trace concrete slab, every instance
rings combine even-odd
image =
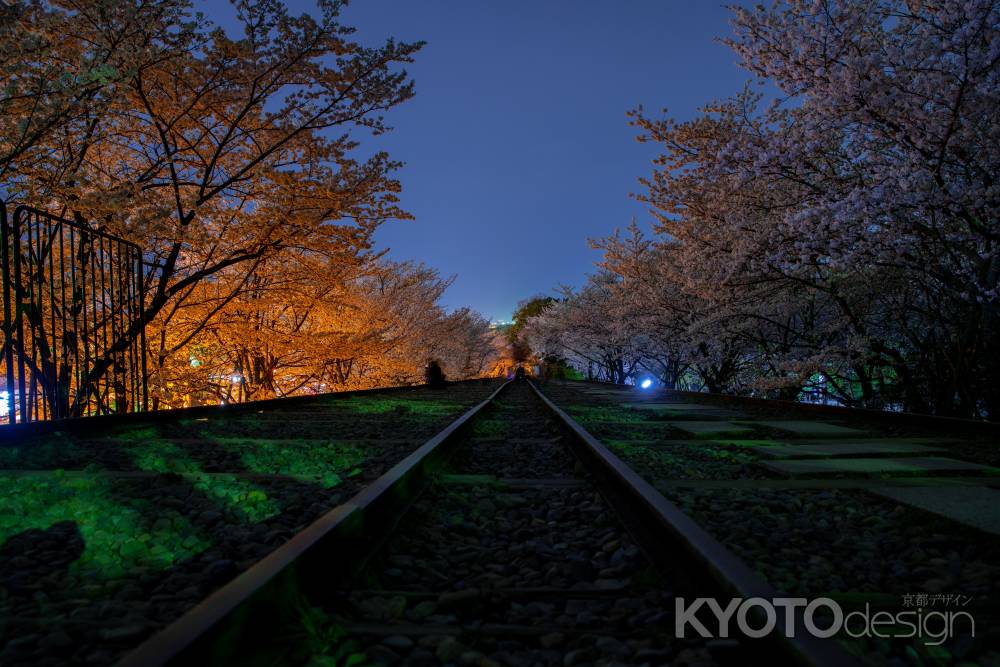
[[[595,392],[586,392],[582,394],[589,398],[616,403],[629,400],[632,396],[631,394],[624,392],[611,393],[603,392],[599,393]]]
[[[913,476],[877,479],[855,478],[786,478],[710,480],[684,478],[680,479],[660,479],[655,481],[655,487],[663,489],[674,489],[683,488],[717,490],[734,489],[775,489],[779,490],[812,489],[867,489],[904,487],[922,489],[952,487],[996,487],[1000,482],[1000,477],[963,476],[959,477],[934,477]]]
[[[915,444],[904,441],[896,443],[843,443],[834,441],[828,444],[797,444],[765,445],[757,446],[753,450],[779,458],[822,458],[860,456],[910,455],[932,456],[948,451],[944,449]]]
[[[717,445],[719,442],[708,438],[686,439],[671,439],[644,437],[626,439],[603,439],[604,444],[619,445],[632,445],[670,449],[670,448],[697,447],[704,447],[707,445]]]
[[[914,457],[905,458],[808,459],[802,460],[761,461],[757,464],[776,472],[789,476],[824,474],[913,474],[928,473],[973,472],[987,473],[995,470],[987,466],[943,457]]]
[[[790,420],[783,420],[779,421],[748,421],[743,423],[759,426],[763,426],[803,436],[820,437],[839,437],[864,435],[866,431],[823,422]]]
[[[603,420],[588,420],[577,415],[570,414],[582,424],[586,425],[610,427],[617,426],[625,429],[640,430],[649,430],[655,432],[662,432],[665,427],[669,425],[668,422],[652,420],[634,420],[626,421],[613,419]]]
[[[724,421],[678,421],[676,422],[665,422],[671,427],[699,437],[705,437],[709,438],[727,434],[734,434],[747,433],[751,431],[750,427],[745,425]]]
[[[874,493],[890,499],[929,511],[955,521],[1000,536],[1000,491],[986,487],[899,488],[872,488]]]
[[[712,411],[721,409],[709,405],[689,403],[675,403],[663,402],[641,401],[637,400],[635,401],[620,403],[620,405],[638,409],[661,410],[679,410]]]
[[[631,441],[648,446],[674,446],[678,445],[701,446],[707,444],[742,447],[751,452],[782,459],[807,459],[844,457],[889,456],[909,455],[934,456],[947,453],[946,449],[916,444],[906,441],[893,442],[889,441],[866,443],[842,443],[836,440],[809,444],[788,443],[774,440],[762,440],[723,438],[702,438],[695,440],[653,440]]]
[[[633,409],[662,418],[670,418],[704,420],[718,419],[733,420],[745,419],[746,415],[725,409],[693,404],[680,404],[646,403],[634,402],[636,403],[619,403],[619,406]]]
[[[812,439],[804,438],[790,438],[772,441],[777,444],[801,446],[800,445],[840,446],[849,444],[876,445],[885,445],[903,442],[914,445],[923,445],[935,448],[943,448],[950,440],[946,438],[923,438],[919,437],[887,438],[839,438],[835,439],[825,438],[816,438]]]
[[[620,406],[634,409],[668,413],[673,412],[684,413],[688,412],[699,413],[723,414],[735,416],[739,414],[734,411],[710,405],[687,403],[673,403],[651,402],[634,401],[618,403]]]
[[[752,448],[764,446],[773,446],[777,447],[789,444],[788,442],[783,440],[763,439],[752,439],[734,438],[718,437],[710,440],[716,444]]]

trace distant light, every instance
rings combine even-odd
[[[653,383],[651,379],[647,378],[640,383],[640,387],[643,389],[647,389],[651,387]]]
[[[0,417],[7,417],[9,414],[9,402],[10,396],[9,392],[5,391],[0,391]]]
[[[234,383],[239,383],[242,381],[242,377],[239,375],[233,375],[230,380]]]

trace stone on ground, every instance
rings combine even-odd
[[[679,421],[677,422],[667,422],[671,427],[699,437],[709,437],[726,434],[734,434],[747,433],[752,430],[749,426],[725,421]]]
[[[783,446],[787,444],[787,441],[782,441],[770,439],[742,439],[721,437],[719,438],[714,438],[710,441],[715,444],[745,447],[776,446]]]
[[[752,425],[763,426],[803,436],[826,437],[860,436],[865,433],[861,430],[823,422],[791,420],[783,420],[779,421],[749,421],[744,423]]]
[[[635,401],[620,403],[621,406],[634,409],[667,414],[669,416],[689,413],[701,416],[735,418],[741,416],[737,413],[727,409],[709,405],[686,403],[668,403]]]
[[[1000,535],[1000,491],[986,487],[932,487],[906,488],[890,487],[873,489],[874,492],[887,498],[938,514],[954,521],[994,534]]]
[[[646,402],[637,400],[637,401],[621,403],[622,406],[637,409],[658,410],[699,411],[715,411],[721,409],[710,405],[685,403]]]
[[[924,445],[915,444],[904,441],[896,442],[861,443],[853,442],[834,442],[827,444],[769,444],[755,447],[755,451],[779,458],[819,458],[859,456],[878,456],[907,454],[912,455],[931,456],[942,453],[943,449]]]
[[[988,466],[942,457],[915,457],[911,458],[869,458],[847,459],[816,459],[769,461],[758,463],[766,468],[779,473],[791,476],[825,474],[908,474],[962,472],[989,472],[994,470]]]

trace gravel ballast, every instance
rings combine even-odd
[[[98,437],[60,434],[0,447],[0,665],[109,664],[321,516],[363,488],[498,386],[492,383],[462,383],[437,392],[424,388],[347,397],[328,396],[284,410],[271,405],[266,412],[174,419],[169,416]]]
[[[528,667],[535,665],[711,665],[738,656],[739,642],[674,638],[673,585],[652,569],[604,499],[582,473],[565,444],[564,436],[526,385],[514,383],[460,444],[447,474],[419,499],[399,530],[375,556],[364,572],[327,609],[325,629],[299,632],[296,646],[314,649],[303,661],[313,667],[354,664],[499,666]]]
[[[698,442],[673,428],[681,422],[659,425],[670,411],[634,409],[623,397],[637,395],[626,391],[597,393],[580,391],[571,383],[551,383],[542,390],[666,496],[784,594],[809,598],[831,597],[848,610],[870,608],[895,613],[917,607],[915,600],[924,600],[924,611],[968,611],[977,621],[974,639],[964,626],[940,646],[921,640],[850,639],[841,634],[846,646],[870,665],[1000,664],[1000,616],[996,602],[1000,582],[1000,537],[877,494],[878,486],[919,475],[926,476],[924,494],[934,493],[936,484],[960,484],[971,475],[982,475],[985,484],[1000,480],[993,469],[884,471],[877,458],[855,459],[872,464],[843,471],[829,459],[828,474],[792,478],[785,489],[780,482],[788,478],[762,465],[768,458],[765,445],[778,444],[786,456],[801,438],[769,428],[786,418],[802,422],[802,414],[788,415],[764,406],[726,405],[755,419],[753,434]],[[961,438],[947,431],[922,429],[899,422],[887,427],[861,418],[855,423],[842,419],[838,424],[861,431],[884,444],[894,437],[930,445],[957,461],[996,465],[996,445],[982,438]],[[703,419],[704,410],[689,410],[690,419]],[[654,399],[659,405],[670,401],[669,391]],[[833,488],[848,479],[858,488]],[[830,450],[836,448],[836,438],[822,441]],[[726,420],[748,425],[749,421],[726,415]],[[637,421],[636,415],[645,412],[651,417]],[[949,597],[964,602],[944,603]],[[685,394],[684,404],[695,399]]]

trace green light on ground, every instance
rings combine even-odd
[[[250,522],[260,522],[281,513],[280,507],[254,484],[231,475],[221,474],[206,474],[202,472],[200,465],[175,443],[160,439],[151,439],[126,446],[125,450],[132,456],[136,466],[144,471],[182,473],[188,476],[195,488],[221,503],[236,514],[243,517]]]
[[[125,504],[114,488],[112,480],[96,476],[68,476],[58,470],[50,474],[25,476],[0,474],[4,492],[0,499],[0,542],[31,529],[45,530],[57,523],[67,521],[74,523],[82,536],[85,546],[82,555],[70,565],[70,569],[95,580],[104,581],[120,578],[137,566],[164,569],[207,548],[210,543],[198,535],[196,529],[178,513],[168,509],[153,508],[144,500],[129,498]]]
[[[616,422],[642,423],[653,421],[648,419],[646,415],[636,411],[611,407],[575,405],[566,406],[567,411],[575,420],[585,423]]]
[[[234,438],[218,438],[212,441],[230,451],[238,453],[244,466],[250,471],[262,474],[280,474],[320,483],[325,489],[340,485],[344,478],[360,473],[359,466],[369,457],[368,450],[359,446],[332,441],[322,442],[302,440],[277,440]]]
[[[454,401],[438,400],[420,400],[411,398],[374,397],[354,396],[347,399],[336,399],[330,404],[337,407],[342,407],[359,414],[383,414],[397,412],[404,412],[411,415],[438,417],[450,415],[462,409],[466,405]]]

